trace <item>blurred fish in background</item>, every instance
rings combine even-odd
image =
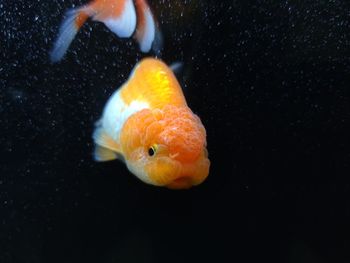
[[[162,48],[162,35],[158,24],[146,0],[94,0],[88,4],[77,8],[71,9],[66,12],[65,17],[60,27],[58,36],[50,53],[50,58],[52,62],[57,62],[62,59],[75,36],[84,23],[90,18],[94,21],[98,21],[103,23],[114,33],[121,38],[128,38],[133,36],[139,44],[140,50],[145,53],[150,52],[151,48],[155,54],[159,56]]]

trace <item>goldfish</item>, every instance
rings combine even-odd
[[[206,137],[206,131],[199,117],[191,111],[187,104],[181,88],[172,70],[161,60],[154,58],[145,58],[136,64],[127,81],[111,95],[106,104],[101,117],[96,123],[93,138],[95,144],[94,159],[101,162],[118,159],[124,161],[129,171],[142,181],[155,186],[162,186],[172,189],[186,189],[201,184],[207,177],[209,173],[210,163],[208,156]]]
[[[139,45],[140,50],[145,53],[149,52],[152,48],[155,53],[159,55],[162,45],[162,35],[157,22],[146,0],[94,0],[88,4],[77,8],[68,10],[60,27],[58,36],[50,53],[51,62],[57,62],[62,59],[75,36],[84,23],[90,18],[95,21],[102,22],[114,33],[121,38],[129,38],[133,35]]]

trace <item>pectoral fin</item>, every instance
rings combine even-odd
[[[98,145],[95,146],[94,155],[94,160],[100,162],[109,161],[117,159],[117,153],[113,152],[113,151],[106,148],[102,147]]]
[[[121,154],[121,152],[119,144],[112,138],[106,133],[102,127],[97,127],[94,132],[93,137],[95,144],[96,144],[94,154],[94,159],[97,161],[108,161],[118,159],[118,156],[122,155]]]

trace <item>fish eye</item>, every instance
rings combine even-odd
[[[157,146],[156,145],[152,145],[148,150],[149,157],[150,156],[155,156],[153,155],[157,152],[156,151]]]

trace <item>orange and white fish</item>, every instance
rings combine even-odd
[[[155,19],[146,0],[94,0],[86,5],[73,9],[71,9],[66,12],[66,16],[60,27],[58,36],[51,51],[50,56],[52,63],[61,60],[78,31],[90,16],[95,21],[103,22],[108,28],[118,36],[122,38],[129,38],[134,34],[135,39],[137,40],[141,51],[145,53],[149,52],[152,48],[156,54],[159,54],[162,46],[162,36],[158,24]]]
[[[97,122],[93,137],[95,144],[94,160],[99,161],[107,161],[117,159],[123,160],[131,172],[144,182],[152,185],[163,186],[173,189],[186,189],[201,183],[208,177],[210,163],[206,146],[206,131],[199,117],[193,113],[187,104],[181,88],[175,76],[169,67],[159,60],[152,58],[146,58],[137,64],[126,83],[110,97],[104,109],[101,119]]]

